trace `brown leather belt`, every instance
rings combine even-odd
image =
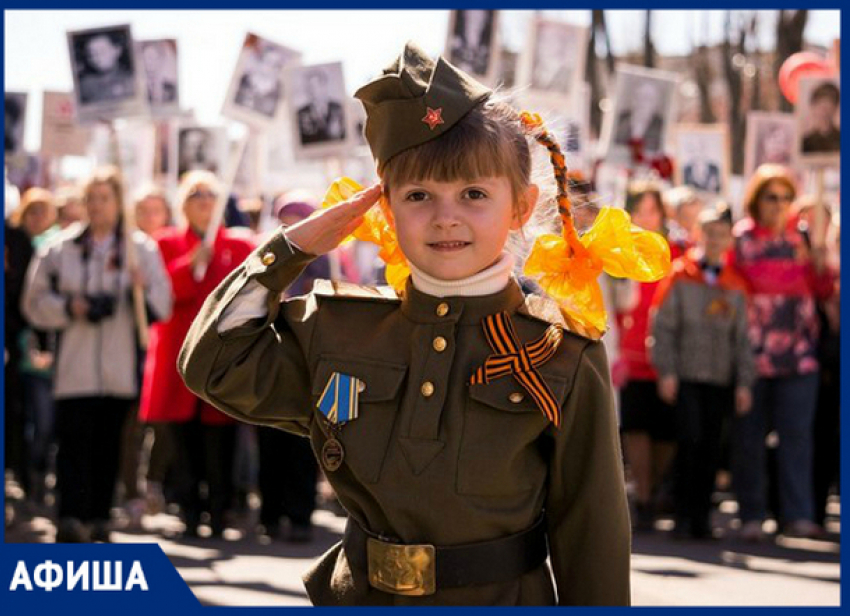
[[[542,565],[547,558],[547,550],[544,517],[542,516],[529,529],[513,535],[488,541],[456,546],[435,546],[428,544],[401,544],[367,531],[352,519],[348,521],[343,541],[343,547],[350,566],[367,571],[370,583],[374,587],[385,592],[411,596],[432,594],[439,589],[510,581]]]

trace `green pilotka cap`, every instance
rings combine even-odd
[[[358,90],[354,95],[363,103],[367,117],[364,133],[380,169],[392,156],[442,135],[458,122],[477,104],[484,100],[491,94],[491,90],[445,60],[441,57],[434,61],[414,43],[408,42],[400,56],[375,79]]]

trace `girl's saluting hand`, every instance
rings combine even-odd
[[[320,211],[286,229],[286,237],[304,252],[316,256],[328,253],[334,249],[362,223],[364,214],[376,204],[381,194],[380,183],[361,191],[349,199],[331,208]]]

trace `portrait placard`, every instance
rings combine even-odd
[[[499,35],[499,10],[477,10],[454,10],[450,13],[448,33],[444,56],[454,65],[487,85],[494,85],[498,74],[498,63],[500,58]]]
[[[634,150],[637,145],[646,159],[664,154],[667,144],[669,128],[675,115],[675,98],[679,77],[675,73],[635,66],[624,65],[618,67],[615,76],[613,106],[605,118],[602,141],[605,145],[605,158],[611,162],[628,165],[632,163]]]
[[[144,79],[129,25],[114,26],[67,32],[76,103],[77,121],[84,124],[146,114],[148,110]]]
[[[837,77],[803,77],[798,82],[799,91],[795,108],[795,114],[797,125],[797,159],[800,165],[815,166],[838,166],[840,162],[840,81]]]
[[[294,132],[293,145],[296,158],[308,158],[318,156],[343,156],[350,143],[352,130],[348,118],[347,98],[341,62],[307,66],[294,66],[287,69],[285,82],[288,94],[291,126]]]
[[[677,183],[691,187],[698,192],[706,195],[723,196],[727,195],[729,168],[728,128],[724,125],[681,124],[677,126],[674,135],[674,150],[677,163],[676,167]]]
[[[792,113],[752,111],[747,114],[745,149],[745,156],[744,177],[750,177],[760,165],[768,163],[789,166],[793,165],[795,156],[797,125]]]
[[[83,156],[87,154],[91,137],[90,129],[77,123],[75,119],[75,105],[73,93],[64,92],[55,92],[45,91],[43,97],[42,114],[41,155],[54,157],[69,156]]]
[[[268,129],[283,112],[285,96],[284,79],[285,68],[289,65],[300,63],[301,56],[299,52],[248,32],[243,43],[222,109],[222,115],[245,123],[257,129]]]
[[[560,21],[536,17],[531,20],[528,38],[519,60],[517,79],[517,86],[528,87],[529,93],[535,96],[561,100],[570,100],[583,81],[583,79],[589,32],[588,28]]]
[[[180,110],[179,101],[178,56],[176,38],[138,41],[138,53],[143,69],[146,95],[151,114],[156,117],[168,116],[178,114]]]
[[[24,148],[24,135],[27,105],[27,93],[21,92],[4,92],[5,113],[4,118],[4,154],[9,155],[23,152]]]
[[[186,172],[194,170],[206,170],[218,174],[223,172],[228,153],[228,145],[226,129],[222,127],[204,126],[192,123],[180,123],[175,125],[172,141],[172,152],[176,162],[177,183]]]

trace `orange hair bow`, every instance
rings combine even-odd
[[[599,338],[607,328],[607,319],[598,277],[603,271],[612,276],[629,278],[642,282],[656,281],[666,275],[670,267],[669,246],[663,237],[631,224],[630,216],[623,210],[612,208],[602,208],[590,230],[580,238],[574,227],[568,190],[568,174],[563,154],[554,138],[545,128],[539,115],[523,111],[520,116],[522,127],[549,151],[558,190],[557,199],[559,212],[563,225],[562,236],[548,234],[538,238],[525,264],[524,273],[538,282],[543,290],[560,304],[562,311],[574,330],[593,338]]]
[[[524,265],[524,273],[535,280],[547,294],[557,301],[574,329],[597,340],[607,328],[607,318],[598,277],[603,271],[614,277],[629,278],[642,282],[650,282],[663,278],[670,269],[670,252],[666,240],[659,234],[646,231],[632,224],[629,216],[623,209],[606,207],[601,209],[591,229],[579,238],[582,251],[573,251],[563,237],[549,234],[538,237]]]

